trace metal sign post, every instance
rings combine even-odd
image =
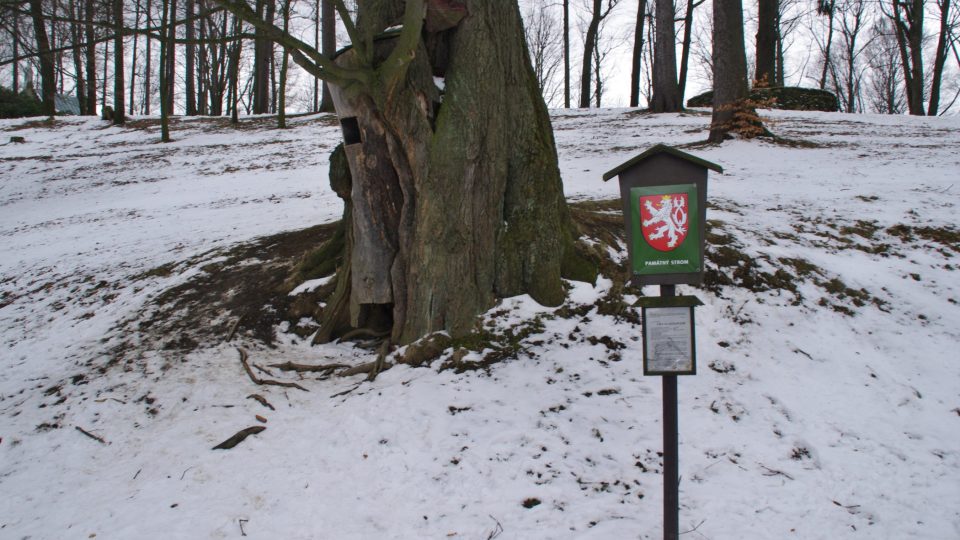
[[[677,375],[662,375],[663,443],[664,459],[663,468],[663,506],[664,540],[679,540],[679,443]],[[660,285],[660,295],[663,299],[675,297],[675,285]]]
[[[676,296],[676,284],[700,284],[703,278],[707,176],[707,170],[723,173],[720,166],[665,145],[657,145],[604,174],[604,180],[618,176],[624,215],[632,283],[639,286],[656,284],[660,286],[660,297],[641,297],[636,305],[643,307],[643,375],[661,376],[663,419],[663,519],[665,540],[679,540],[679,464],[677,375],[696,375],[695,333],[693,307],[703,304],[693,296]]]

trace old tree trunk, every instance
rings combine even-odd
[[[354,47],[337,58],[336,65],[312,70],[332,84],[345,137],[344,149],[352,174],[352,186],[334,186],[345,200],[345,255],[337,276],[338,288],[324,316],[325,337],[333,337],[355,327],[389,331],[394,343],[407,343],[438,330],[461,336],[474,328],[476,316],[492,306],[497,298],[527,293],[543,305],[558,305],[565,298],[561,277],[592,279],[595,271],[575,247],[576,233],[564,199],[550,119],[529,60],[517,1],[496,0],[359,0],[356,28],[349,28]],[[393,39],[373,39],[385,29],[401,23],[404,29]],[[442,93],[434,77],[443,77]]]

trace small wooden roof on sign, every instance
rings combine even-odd
[[[655,155],[662,153],[666,153],[694,164],[701,167],[712,170],[718,173],[722,174],[723,170],[721,166],[681,151],[673,147],[662,144],[658,144],[604,174],[602,179],[606,181],[635,166],[647,159]]]

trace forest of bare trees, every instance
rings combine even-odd
[[[53,114],[56,96],[71,96],[81,114],[105,114],[118,124],[128,116],[156,114],[228,115],[330,110],[332,104],[323,83],[290,62],[288,51],[211,0],[2,0],[0,15],[0,84],[18,94],[29,87],[42,100],[45,114]],[[746,0],[742,6],[748,85],[799,86],[824,89],[836,94],[842,111],[937,115],[958,106],[960,55],[957,42],[960,14],[951,0]],[[712,88],[714,3],[703,0],[521,0],[528,49],[545,102],[551,107],[647,106],[656,111],[676,111],[695,92]],[[332,0],[248,0],[251,11],[330,57],[339,43],[348,41]],[[355,10],[357,1],[345,3],[348,9]]]

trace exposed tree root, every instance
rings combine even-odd
[[[252,426],[241,430],[229,438],[212,448],[215,449],[232,449],[249,436],[263,431],[267,428],[264,426]]]
[[[335,364],[313,365],[300,364],[288,361],[288,362],[276,364],[271,364],[267,367],[275,368],[284,371],[307,372],[313,372],[328,373],[338,369],[349,368],[349,365],[336,363]]]
[[[358,365],[345,370],[339,373],[339,377],[346,377],[361,374],[368,374],[374,371],[377,361],[370,362]]]
[[[386,361],[386,357],[390,351],[390,341],[384,340],[380,347],[376,360],[347,369],[339,373],[339,376],[344,377],[361,374],[368,374],[367,381],[373,381],[379,373],[392,367],[392,364]]]
[[[285,387],[296,388],[304,391],[308,391],[307,389],[297,383],[276,381],[265,379],[261,379],[255,375],[248,362],[248,353],[242,348],[238,347],[237,349],[240,355],[241,363],[249,377],[255,384],[262,385],[268,385]]]
[[[339,341],[347,341],[359,338],[381,338],[391,335],[391,330],[382,331],[378,331],[368,328],[358,328],[348,332],[341,337]]]

